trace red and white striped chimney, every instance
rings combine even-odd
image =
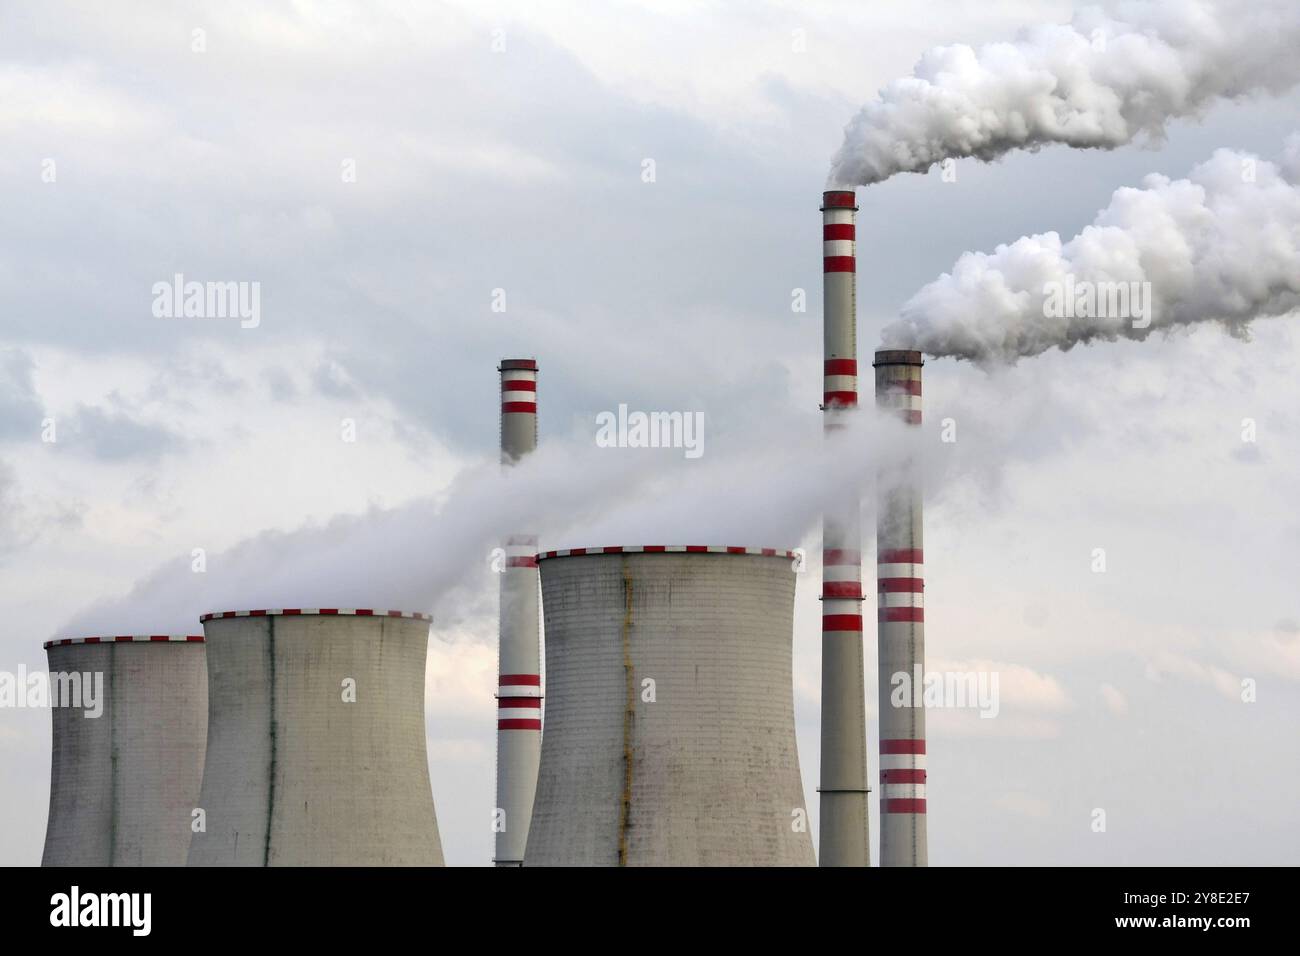
[[[921,483],[913,461],[904,461],[898,469],[882,474],[877,529],[879,700],[881,783],[880,814],[881,866],[927,866],[925,711],[908,700],[904,706],[893,706],[894,674],[906,673],[909,687],[924,670],[923,532]],[[909,427],[920,427],[922,411],[922,352],[906,350],[878,350],[874,357],[877,409],[898,415]]]
[[[527,534],[510,535],[504,542],[505,562],[500,583],[497,766],[497,811],[493,820],[496,833],[494,861],[497,866],[522,866],[534,799],[541,748],[542,700],[538,614],[537,537]],[[504,465],[511,465],[535,449],[537,441],[536,391],[538,366],[534,359],[505,359],[499,366],[501,381],[501,456]]]
[[[869,854],[865,695],[863,648],[859,501],[855,495],[834,512],[823,515],[821,753],[819,865],[824,866],[869,866]],[[857,207],[853,190],[836,190],[823,193],[824,313],[824,426],[828,439],[845,426],[844,416],[857,408],[855,219]]]

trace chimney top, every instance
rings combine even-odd
[[[878,367],[884,365],[903,365],[920,366],[924,364],[922,352],[917,350],[900,350],[882,349],[876,351],[872,367]]]
[[[823,203],[821,207],[823,211],[829,208],[845,208],[857,211],[856,196],[854,190],[828,190],[823,193]]]

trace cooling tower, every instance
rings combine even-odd
[[[49,813],[42,863],[47,866],[180,866],[185,862],[202,774],[207,717],[207,691],[203,637],[158,635],[77,638],[46,642],[52,703],[72,706],[52,706],[53,740]]]
[[[869,866],[868,768],[867,763],[859,505],[856,495],[845,499],[837,510],[823,515],[823,544],[820,835],[820,864],[824,866]],[[855,215],[858,208],[853,191],[830,191],[823,193],[824,329],[824,430],[829,441],[846,426],[845,418],[857,408]]]
[[[892,705],[893,675],[905,672],[910,678],[924,668],[924,634],[922,501],[921,484],[914,462],[906,462],[882,474],[877,527],[879,699],[881,780],[880,813],[881,866],[927,866],[925,713],[922,707]],[[919,427],[921,420],[921,383],[922,355],[919,351],[879,350],[874,357],[877,408],[900,417],[910,427]]]
[[[188,859],[189,865],[303,866],[439,865],[443,863],[425,750],[424,679],[429,623],[428,615],[357,609],[282,609],[217,613],[202,616],[207,641],[209,714],[206,758],[199,804],[206,812],[206,831],[194,834]]]
[[[546,552],[539,555],[547,662],[547,722],[525,865],[687,866],[814,865],[794,732],[791,651],[795,579],[791,553],[738,548],[649,546]]]
[[[532,810],[541,748],[542,697],[538,617],[537,537],[526,534],[514,534],[504,541],[505,560],[500,585],[499,626],[499,668],[497,702],[497,801],[494,819],[495,843],[494,863],[499,866],[522,866]],[[501,361],[501,449],[503,465],[511,465],[536,448],[536,409],[537,363],[531,359],[510,359]]]

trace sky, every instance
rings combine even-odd
[[[431,779],[447,863],[483,866],[492,855],[497,582],[489,558],[498,536],[531,519],[547,547],[696,542],[818,549],[823,495],[870,472],[896,440],[871,432],[842,456],[821,453],[821,190],[852,115],[933,45],[1004,40],[1026,25],[1069,21],[1074,4],[1026,0],[973,4],[943,1],[919,16],[915,3],[176,3],[142,13],[55,2],[5,5],[0,49],[0,443],[0,670],[44,668],[43,640],[97,633],[196,632],[201,612],[264,606],[371,606],[433,613],[425,705]],[[1299,334],[1295,314],[1261,320],[1240,337],[1212,325],[986,367],[942,358],[925,366],[927,666],[1000,673],[1000,715],[940,710],[929,715],[928,825],[931,865],[1293,863],[1299,844],[1300,737],[1300,529],[1293,490],[1300,486]],[[1076,235],[1118,190],[1153,172],[1179,178],[1222,146],[1275,158],[1300,123],[1298,93],[1221,103],[1113,152],[1055,147],[893,179],[858,190],[858,341],[864,357],[915,292],[950,270],[960,255],[1047,231]],[[48,798],[50,723],[45,711],[0,709],[0,864],[39,863]],[[796,721],[803,781],[816,827],[820,626],[816,561],[798,581],[793,641]],[[534,355],[539,361],[539,451],[512,490],[497,475],[498,359]],[[704,413],[705,454],[595,446],[596,416],[619,406]],[[179,273],[190,279],[260,283],[260,321],[156,317],[154,286]],[[875,642],[868,631],[868,731],[875,754]],[[190,571],[194,548],[208,555],[203,576]]]

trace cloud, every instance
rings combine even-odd
[[[83,450],[104,462],[115,463],[138,460],[155,461],[167,454],[181,450],[187,442],[183,437],[165,426],[141,421],[124,412],[83,405],[78,408],[65,428],[71,439],[60,437],[61,442],[79,451]]]
[[[30,439],[34,440],[40,437],[44,414],[36,393],[33,374],[35,365],[31,355],[24,350],[16,348],[0,348],[0,440]]]
[[[1210,687],[1224,698],[1240,703],[1242,699],[1241,678],[1218,666],[1202,662],[1186,655],[1171,651],[1164,651],[1147,661],[1145,672],[1147,679],[1156,683],[1162,683],[1168,676]]]
[[[1107,708],[1113,715],[1121,717],[1127,715],[1129,711],[1129,704],[1124,694],[1112,685],[1108,683],[1102,683],[1099,688],[1099,692]]]

